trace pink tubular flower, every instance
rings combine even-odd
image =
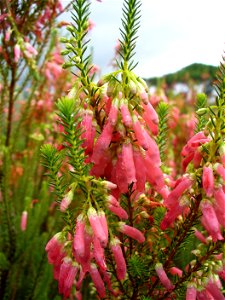
[[[120,242],[118,238],[117,239],[116,237],[112,239],[110,243],[110,248],[113,254],[116,264],[116,273],[119,280],[121,280],[125,279],[126,273],[126,263],[123,255],[122,250],[120,246]]]
[[[128,108],[128,103],[127,103],[120,101],[122,102],[120,108],[122,119],[123,124],[127,127],[131,127],[132,125],[132,118],[130,112]]]
[[[137,181],[136,183],[136,187],[138,191],[142,192],[145,190],[146,176],[146,170],[145,165],[144,158],[140,152],[136,150],[133,151],[133,156],[136,173],[136,177]]]
[[[215,202],[213,205],[217,218],[221,226],[222,225],[225,229],[225,194],[222,187],[220,187],[214,191],[214,197],[216,201]]]
[[[123,164],[125,168],[126,174],[127,184],[131,184],[133,181],[133,183],[137,181],[136,179],[135,168],[133,157],[133,151],[131,143],[124,143],[122,147],[122,158]]]
[[[182,156],[186,156],[191,153],[189,152],[194,150],[193,149],[193,148],[190,146],[194,144],[192,143],[195,142],[197,140],[205,139],[206,137],[204,133],[204,132],[201,131],[199,132],[192,137],[183,148],[181,154]]]
[[[159,122],[158,116],[155,110],[151,104],[149,101],[147,104],[143,104],[143,107],[145,112],[143,116],[143,118],[144,118],[145,113],[147,117],[148,116],[154,124],[158,124]]]
[[[106,216],[103,210],[100,210],[98,213],[99,219],[105,234],[107,237],[107,243],[108,241],[108,225],[107,221]]]
[[[65,279],[63,289],[63,294],[65,298],[68,298],[70,296],[73,284],[78,271],[78,266],[76,265],[71,264],[71,266],[68,273],[66,278]]]
[[[207,197],[211,197],[213,195],[214,187],[214,178],[212,166],[207,166],[209,167],[204,166],[203,168],[202,183],[203,188],[207,196]]]
[[[185,208],[185,206],[178,205],[180,204],[178,203],[174,203],[174,207],[170,207],[166,214],[165,215],[160,225],[160,228],[163,230],[167,229],[175,220],[179,215],[181,215]]]
[[[182,275],[183,271],[180,269],[176,267],[171,267],[169,270],[170,274],[174,275],[178,275],[178,277],[182,277]]]
[[[93,254],[96,262],[100,269],[104,271],[107,269],[105,260],[104,251],[104,250],[101,245],[99,240],[95,235],[93,238]]]
[[[85,243],[84,238],[85,226],[85,222],[83,218],[83,215],[80,214],[77,218],[76,228],[73,242],[73,246],[75,254],[75,256],[82,257],[84,256],[85,252]]]
[[[205,244],[207,243],[207,241],[203,234],[199,231],[196,229],[195,230],[194,234],[198,240]]]
[[[116,189],[117,187],[118,186],[110,181],[103,180],[101,183],[109,190]]]
[[[188,177],[184,176],[180,179],[180,180],[178,184],[176,186],[170,193],[168,196],[168,197],[164,202],[167,208],[174,207],[175,203],[178,203],[179,198],[181,197],[184,192],[185,191],[191,187],[193,183],[193,180]]]
[[[219,151],[221,162],[224,168],[225,168],[225,143],[223,142],[220,147],[219,150]]]
[[[117,161],[115,165],[115,171],[116,183],[121,193],[126,193],[128,190],[128,186],[127,182],[128,182],[126,170],[124,164],[123,158],[122,157],[122,153],[118,153],[117,158],[118,156]]]
[[[203,200],[200,205],[203,216],[201,221],[203,225],[211,236],[212,236],[213,241],[215,242],[218,240],[223,240],[223,236],[221,235],[220,226],[215,211],[213,207],[209,201]]]
[[[20,47],[17,43],[14,48],[14,61],[17,63],[19,61],[21,54],[21,52]]]
[[[142,127],[136,116],[134,116],[133,121],[133,129],[137,140],[139,145],[145,150],[148,150],[149,146],[145,136],[145,129],[143,128]]]
[[[106,247],[108,240],[108,235],[106,235],[106,233],[101,223],[99,216],[96,211],[93,207],[90,207],[88,210],[88,218],[92,229],[94,234],[99,240],[102,246],[105,247]]]
[[[186,292],[186,300],[196,300],[197,295],[197,291],[195,287],[192,285],[188,285]]]
[[[100,297],[100,298],[104,298],[106,294],[104,283],[95,264],[91,264],[90,273],[90,275],[95,286],[98,293]]]
[[[27,220],[28,212],[27,211],[23,211],[22,213],[20,227],[22,231],[25,231],[27,227]]]
[[[155,267],[156,272],[160,280],[160,281],[165,288],[170,292],[174,289],[174,285],[171,282],[163,268],[163,265],[161,263],[157,263]]]
[[[145,238],[142,232],[135,228],[125,224],[126,223],[120,222],[119,223],[118,231],[119,231],[136,240],[140,243],[143,243],[145,240]]]
[[[109,121],[112,125],[113,126],[115,126],[117,122],[118,114],[118,105],[119,101],[116,97],[112,102],[108,117]]]
[[[214,168],[217,174],[221,176],[224,182],[225,182],[225,169],[221,164],[217,163],[214,165]]]
[[[113,127],[111,123],[109,121],[104,127],[102,132],[99,137],[94,147],[92,156],[91,161],[97,164],[100,163],[101,160],[104,155],[105,151],[109,146],[112,139]]]
[[[128,219],[128,215],[126,211],[120,206],[115,206],[109,203],[108,205],[108,209],[117,216],[121,219],[125,219],[124,220]]]
[[[224,300],[225,298],[223,295],[223,294],[215,282],[214,283],[212,279],[211,278],[206,286],[206,290],[215,298],[213,299],[220,300]]]
[[[67,278],[69,271],[71,267],[71,258],[67,257],[64,257],[63,261],[60,267],[58,282],[58,285],[59,293],[62,294],[64,290],[64,283],[66,278]]]

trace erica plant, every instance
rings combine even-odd
[[[63,139],[56,145],[46,144],[41,148],[44,165],[48,168],[49,177],[57,195],[58,205],[64,220],[64,227],[51,238],[46,246],[49,263],[53,265],[54,277],[58,282],[59,293],[65,298],[76,299],[95,297],[103,299],[224,299],[223,290],[225,275],[225,256],[224,239],[225,217],[225,150],[224,137],[225,131],[224,64],[219,68],[216,86],[217,96],[215,105],[207,106],[207,98],[203,95],[199,95],[196,101],[196,120],[195,131],[179,153],[182,160],[182,171],[177,173],[167,162],[168,149],[167,132],[171,116],[168,104],[162,101],[154,105],[146,83],[134,73],[135,64],[134,59],[137,31],[139,27],[141,2],[137,0],[124,1],[119,53],[117,70],[104,76],[96,83],[93,77],[91,57],[89,53],[87,36],[90,10],[89,0],[77,0],[73,2],[72,23],[67,28],[71,36],[62,40],[65,44],[64,54],[70,57],[63,67],[71,67],[77,78],[68,95],[60,99],[57,104],[57,113]]]

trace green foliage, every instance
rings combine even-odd
[[[55,189],[56,193],[61,200],[64,194],[65,186],[63,182],[63,176],[59,176],[58,174],[62,164],[64,157],[64,152],[58,152],[56,148],[49,144],[46,144],[41,147],[41,153],[43,161],[43,165],[49,170],[50,183]]]
[[[145,260],[145,258],[143,258],[134,254],[131,257],[128,261],[128,272],[131,274],[135,281],[137,280],[141,282],[144,282],[148,276],[148,271],[147,264]]]
[[[85,158],[84,151],[81,146],[82,142],[81,135],[82,131],[79,127],[81,121],[81,117],[79,115],[79,107],[74,99],[70,99],[65,97],[59,100],[57,104],[59,110],[58,117],[59,115],[61,124],[65,131],[63,134],[66,143],[65,144],[67,150],[66,154],[68,155],[70,165],[73,166],[74,170],[72,173],[74,176],[78,176],[87,175],[88,170],[88,166],[84,162]]]
[[[165,157],[165,148],[167,141],[167,131],[168,127],[167,124],[168,118],[169,108],[168,104],[164,102],[161,102],[158,104],[157,111],[159,118],[159,127],[158,125],[159,131],[156,140],[159,148],[161,160],[164,161]]]
[[[208,116],[207,111],[208,113],[207,104],[207,99],[206,95],[202,93],[197,95],[196,104],[196,111],[197,125],[195,131],[196,133],[203,130],[205,127],[208,120]]]
[[[138,0],[125,0],[124,3],[123,8],[123,12],[122,25],[123,27],[120,31],[122,39],[120,39],[120,44],[121,48],[119,53],[123,60],[121,64],[121,69],[125,70],[128,68],[129,70],[133,70],[137,64],[134,63],[134,61],[130,61],[135,54],[134,50],[136,46],[137,32],[139,28],[140,24],[140,10],[141,2]]]

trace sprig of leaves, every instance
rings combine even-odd
[[[63,137],[64,135],[65,144],[64,144],[67,149],[66,153],[69,158],[69,164],[73,167],[73,171],[71,171],[71,174],[76,177],[76,176],[80,177],[80,176],[88,174],[89,166],[84,163],[85,157],[84,150],[81,146],[82,142],[83,142],[81,138],[82,131],[80,127],[80,123],[82,119],[80,113],[79,108],[74,100],[66,97],[62,97],[57,104],[58,111],[59,109],[58,115],[60,119],[60,123],[64,129]]]
[[[167,123],[168,119],[169,107],[165,102],[161,102],[158,104],[157,111],[159,118],[159,132],[157,136],[157,142],[159,149],[160,153],[160,157],[162,161],[164,161],[166,156],[165,153],[165,148],[167,140],[167,131],[168,127]]]
[[[137,37],[137,32],[140,26],[140,10],[141,2],[138,0],[125,0],[123,6],[122,29],[120,28],[121,37],[120,41],[120,45],[121,49],[120,49],[119,53],[123,61],[120,65],[121,69],[124,70],[129,69],[130,71],[134,69],[135,68],[137,64],[133,60],[131,61],[132,58],[135,54],[136,41]]]

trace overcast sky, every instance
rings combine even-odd
[[[220,62],[225,49],[225,0],[142,0],[141,16],[141,26],[138,33],[139,37],[137,41],[136,55],[135,58],[139,63],[135,70],[137,74],[145,78],[155,76],[159,76],[176,71],[192,63],[200,63],[211,64],[217,66]],[[91,36],[94,52],[94,62],[100,66],[103,74],[111,71],[110,62],[114,55],[114,48],[119,37],[119,27],[121,26],[122,6],[123,0],[102,0],[101,3],[95,0],[92,0],[90,17],[96,25],[92,31]]]

